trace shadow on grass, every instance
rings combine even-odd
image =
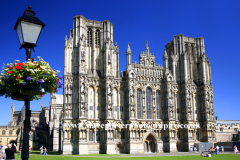
[[[50,151],[46,153],[49,155],[62,155],[62,153],[53,151]],[[41,155],[40,152],[41,151],[31,151],[30,154],[33,155]]]

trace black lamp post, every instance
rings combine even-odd
[[[45,24],[36,17],[34,11],[31,10],[31,6],[28,6],[28,9],[26,9],[21,17],[19,17],[15,25],[14,30],[16,30],[19,41],[21,46],[20,49],[25,47],[26,51],[26,60],[29,60],[31,57],[31,50],[35,51],[34,50],[35,45],[36,46],[39,36]],[[22,160],[28,160],[29,156],[29,139],[30,123],[31,112],[30,107],[30,96],[26,94],[25,99],[25,111],[24,130],[23,135],[22,152],[21,156]]]

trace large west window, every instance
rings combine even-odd
[[[142,119],[142,115],[141,117],[142,113],[141,115],[142,103],[142,91],[138,89],[137,92],[137,117],[138,119]]]
[[[151,97],[152,93],[150,89],[151,88],[147,88],[146,93],[146,103],[147,107],[146,105],[147,109],[147,119],[152,119],[152,102],[151,104],[152,98]]]
[[[157,119],[158,119],[162,118],[160,116],[160,104],[161,100],[160,97],[161,99],[160,95],[160,91],[157,91],[156,94],[157,110]]]

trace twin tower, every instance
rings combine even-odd
[[[70,30],[70,38],[65,37],[64,58],[64,81],[63,122],[62,144],[63,154],[88,154],[105,153],[109,154],[126,153],[165,152],[186,151],[196,143],[205,142],[216,142],[213,101],[213,89],[212,85],[210,60],[205,54],[204,40],[202,37],[196,38],[186,37],[181,34],[174,36],[174,39],[165,45],[165,50],[163,54],[164,66],[155,64],[155,58],[154,54],[150,52],[147,41],[144,51],[139,54],[139,62],[132,63],[132,53],[129,44],[126,51],[127,61],[127,70],[121,72],[121,76],[119,76],[119,52],[117,42],[114,46],[113,37],[113,25],[107,20],[102,22],[93,20],[88,20],[82,16],[77,16],[73,18],[73,29]],[[175,124],[174,127],[164,128],[160,126]],[[79,127],[65,127],[75,125]],[[106,125],[114,127],[100,127]],[[189,127],[194,124],[197,127]],[[124,125],[129,125],[126,127],[121,127]]]

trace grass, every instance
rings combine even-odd
[[[101,154],[94,157],[77,157],[77,155],[69,155],[71,156],[66,155],[62,156],[58,155],[54,156],[46,156],[31,154],[29,160],[71,160],[79,159],[84,160],[95,160],[103,158],[111,159],[116,160],[145,160],[149,159],[154,160],[202,160],[206,158],[199,155],[187,156],[168,156],[150,157],[111,157],[116,155],[101,155]],[[211,160],[227,160],[225,159],[235,160],[240,159],[240,153],[239,155],[231,154],[226,154],[222,155],[212,155]],[[15,156],[16,160],[21,160],[21,155],[17,155]],[[89,155],[92,156],[94,155]],[[209,157],[205,157],[207,158]]]

